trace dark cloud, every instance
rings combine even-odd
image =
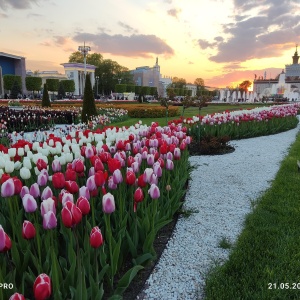
[[[66,37],[60,36],[54,36],[54,43],[59,46],[63,46],[63,45],[67,44],[68,39]]]
[[[223,25],[224,39],[219,36],[214,38],[213,42],[199,39],[198,44],[201,49],[212,48],[216,49],[216,54],[210,57],[210,60],[218,63],[231,62],[240,62],[256,58],[263,58],[281,56],[283,50],[290,49],[295,44],[300,42],[300,5],[299,0],[247,0],[234,0],[236,16],[234,18],[234,22]],[[254,10],[259,13],[255,16],[250,16]]]
[[[103,53],[109,53],[115,55],[125,56],[130,57],[146,57],[144,58],[152,57],[151,54],[162,54],[168,57],[174,55],[174,51],[171,47],[166,44],[166,42],[154,35],[140,35],[134,34],[130,36],[119,35],[109,35],[105,33],[94,34],[84,33],[79,33],[73,37],[76,42],[81,42],[92,43],[96,49],[94,50]]]
[[[173,17],[178,18],[178,15],[181,11],[181,9],[174,8],[169,10],[168,9],[167,14]]]
[[[0,0],[0,8],[4,9],[4,10],[8,8],[9,7],[17,9],[25,9],[30,8],[32,3],[36,3],[39,1],[35,0]]]
[[[120,21],[119,20],[118,25],[120,25],[123,29],[124,27],[125,31],[130,33],[132,32],[137,33],[138,31],[132,27],[127,24],[124,23]]]

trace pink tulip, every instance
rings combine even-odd
[[[151,166],[154,164],[154,155],[152,154],[148,154],[147,157],[147,163],[150,167]]]
[[[166,155],[166,159],[173,160],[173,154],[170,152],[169,151]]]
[[[160,191],[157,185],[155,184],[151,184],[151,186],[149,190],[148,189],[148,193],[149,193],[151,198],[154,199],[158,199],[160,196]]]
[[[40,195],[40,191],[38,183],[33,183],[35,184],[32,184],[29,190],[30,195],[31,195],[35,198],[39,197]]]
[[[90,192],[91,191],[97,189],[97,187],[95,181],[95,176],[93,175],[89,177],[88,178],[86,184],[86,186]]]
[[[131,167],[134,173],[138,173],[140,168],[139,169],[139,165],[138,162],[134,161],[131,165]]]
[[[57,227],[57,219],[53,211],[49,211],[41,217],[43,217],[43,228],[47,230],[48,229],[52,229]]]
[[[159,177],[163,176],[162,175],[162,169],[159,162],[156,162],[153,166],[153,173]]]
[[[74,198],[73,194],[69,193],[70,192],[65,192],[64,194],[63,192],[62,199],[62,206],[65,206],[67,202],[71,202],[74,203]]]
[[[152,173],[151,178],[150,176],[149,184],[156,184],[157,186],[158,182],[158,176],[156,174]]]
[[[150,181],[151,176],[153,173],[153,169],[151,168],[147,168],[144,170],[143,177],[144,182],[149,183]]]
[[[50,211],[52,211],[55,215],[56,213],[55,201],[51,198],[49,198],[47,199],[42,201],[40,208],[41,212],[41,214],[42,216]]]
[[[90,193],[89,189],[85,186],[81,186],[83,187],[80,187],[79,192],[79,197],[84,197],[89,200],[90,198]]]
[[[89,169],[88,176],[89,177],[95,175],[95,169],[96,168],[92,167]]]
[[[112,189],[113,190],[117,189],[117,184],[114,183],[113,178],[111,175],[108,179],[108,188]]]
[[[20,197],[23,198],[25,194],[29,194],[29,188],[26,186],[24,186],[21,188]]]
[[[174,168],[174,164],[172,160],[167,159],[166,164],[166,166],[165,166],[167,170],[173,170]]]
[[[47,185],[47,181],[48,181],[47,175],[40,173],[37,178],[37,184],[42,187],[43,186]]]
[[[58,159],[54,159],[52,163],[52,168],[53,172],[60,172],[61,170],[61,164],[59,160]]]
[[[44,200],[52,197],[53,195],[53,193],[50,187],[47,186],[43,191],[41,195],[41,200]]]
[[[118,169],[116,169],[113,173],[113,181],[115,184],[119,184],[119,183],[123,182],[123,177],[121,171]]]
[[[94,156],[94,152],[92,147],[86,147],[85,152],[85,157],[88,158],[92,158],[90,157]]]
[[[10,197],[14,195],[15,191],[15,187],[14,182],[12,178],[7,179],[5,182],[2,183],[1,188],[1,196],[4,197]]]
[[[175,148],[174,151],[174,160],[179,160],[181,155],[181,150],[179,148]]]
[[[102,199],[102,208],[104,213],[109,214],[110,214],[115,211],[115,203],[114,196],[110,193],[108,193],[104,195]]]
[[[24,209],[27,213],[31,213],[36,211],[37,207],[37,203],[35,199],[32,195],[28,194],[25,194],[23,198],[22,197],[22,201]]]

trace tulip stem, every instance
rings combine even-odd
[[[110,262],[111,274],[111,278],[109,278],[109,282],[111,290],[113,289],[113,281],[114,273],[113,275],[114,266],[112,250],[111,240],[112,238],[111,226],[110,221],[110,214],[105,214],[105,218],[106,228],[106,233],[108,241],[109,252],[110,256]]]
[[[94,251],[94,256],[96,267],[96,277],[97,287],[99,284],[99,277],[98,264],[97,251],[97,247]]]
[[[41,252],[41,243],[39,231],[39,224],[37,219],[37,215],[35,212],[34,216],[36,232],[36,237],[38,252],[39,266],[39,270],[38,270],[41,274],[42,269],[42,265]]]

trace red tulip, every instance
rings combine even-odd
[[[131,185],[133,185],[135,183],[136,179],[135,173],[133,171],[129,171],[127,172],[126,173],[126,184]]]
[[[105,184],[105,179],[106,181],[104,173],[100,170],[101,171],[97,171],[94,176],[95,182],[97,187],[101,186]]]
[[[2,226],[0,224],[0,252],[5,252],[9,250],[10,250],[11,246],[11,241],[9,237],[5,232]]]
[[[81,210],[82,214],[83,215],[87,215],[90,211],[90,204],[87,198],[86,198],[82,196],[80,197],[79,197],[76,203],[77,207]]]
[[[67,180],[76,181],[77,175],[77,173],[72,169],[67,169],[65,172],[65,180]]]
[[[14,194],[17,195],[19,195],[23,186],[23,185],[20,179],[16,177],[13,177],[13,179],[15,190]]]
[[[61,189],[65,187],[65,178],[63,174],[64,173],[58,172],[52,175],[52,182],[55,189]]]
[[[44,160],[40,158],[40,159],[37,160],[36,165],[38,170],[40,171],[44,169],[47,169],[47,164]]]
[[[111,159],[108,159],[107,164],[108,162],[108,166],[110,173],[113,173],[115,170],[120,169],[121,169],[121,164],[119,160],[113,158],[109,158]]]
[[[144,198],[144,194],[142,189],[139,187],[138,187],[134,193],[134,201],[137,202],[142,202]]]
[[[1,178],[0,184],[1,183],[2,184],[7,180],[10,178],[11,178],[9,174],[5,173],[4,173]]]
[[[78,185],[76,181],[67,181],[66,180],[65,185],[66,190],[72,194],[74,194],[78,192],[79,190],[79,189]]]
[[[11,300],[25,300],[25,298],[22,294],[16,293],[15,293],[8,299]]]
[[[142,188],[146,186],[147,184],[148,183],[144,181],[144,174],[141,174],[138,178],[138,186]]]
[[[25,220],[23,223],[22,231],[22,235],[24,239],[30,239],[34,238],[36,234],[36,230],[33,224],[29,221]]]
[[[90,235],[90,244],[93,248],[97,248],[101,246],[103,243],[103,237],[100,229],[97,226],[93,228]]]
[[[84,165],[82,160],[80,159],[75,159],[72,163],[73,170],[77,173],[82,173],[84,170]]]
[[[73,203],[69,201],[67,202],[66,202],[61,212],[62,220],[63,223],[65,227],[70,228],[80,222],[82,218],[82,213],[80,209]]]
[[[135,162],[134,157],[132,156],[128,156],[127,161],[127,166],[130,167],[131,167],[132,163]]]
[[[43,273],[44,274],[40,274],[36,279],[33,286],[34,296],[36,300],[43,300],[48,299],[51,295],[51,280],[49,276]]]

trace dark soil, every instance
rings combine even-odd
[[[209,147],[200,145],[200,143],[195,141],[191,141],[193,142],[189,145],[189,153],[191,156],[208,155],[219,155],[231,153],[235,151],[235,148],[227,143],[226,144],[218,145],[218,147]]]

